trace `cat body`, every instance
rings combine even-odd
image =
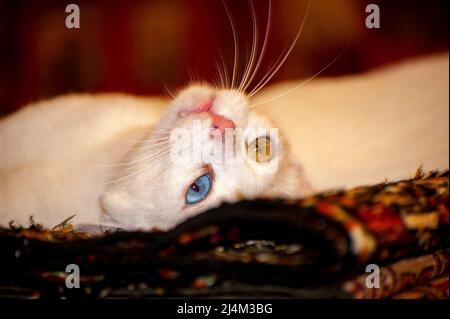
[[[412,177],[417,169],[422,165],[424,171],[449,168],[449,56],[447,52],[421,57],[413,58],[366,73],[332,78],[322,78],[310,82],[305,86],[293,90],[301,81],[276,84],[260,93],[251,104],[261,112],[268,115],[283,131],[291,146],[292,155],[301,162],[307,177],[317,191],[346,187],[352,187]],[[290,91],[290,93],[279,98],[273,98]],[[257,104],[273,99],[267,103]]]
[[[98,225],[129,229],[152,228],[169,229],[186,218],[221,203],[266,196],[298,198],[319,191],[339,187],[347,187],[409,177],[420,164],[425,170],[448,168],[448,53],[410,61],[364,74],[315,80],[296,90],[299,81],[274,85],[249,100],[240,92],[195,85],[183,91],[174,100],[116,94],[72,94],[31,104],[0,121],[0,224],[6,225],[10,220],[26,226],[31,215],[38,222],[50,228],[70,216],[75,215],[71,222],[76,225]],[[223,133],[224,129],[259,127],[280,129],[280,136],[270,142],[280,149],[277,170],[270,174],[260,173],[266,163],[216,164],[175,165],[168,156],[167,139],[171,129],[186,126],[193,118],[203,122],[214,132]],[[203,182],[203,176],[213,185],[195,205],[188,204],[188,194]],[[253,141],[237,140],[244,146]],[[205,143],[220,143],[205,138]],[[290,94],[273,99],[291,90]]]
[[[99,224],[101,212],[100,199],[109,177],[114,178],[114,165],[119,163],[132,146],[133,140],[142,138],[145,131],[159,120],[167,107],[168,101],[157,98],[143,98],[119,94],[73,94],[42,101],[28,106],[0,121],[0,221],[3,225],[11,220],[24,225],[28,224],[27,220],[31,215],[38,222],[48,226],[55,225],[76,213],[76,220]]]

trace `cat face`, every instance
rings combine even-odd
[[[101,200],[104,211],[105,222],[112,226],[128,229],[141,229],[156,228],[167,230],[189,217],[226,202],[231,202],[259,197],[298,197],[306,195],[310,190],[299,166],[292,162],[285,142],[281,134],[269,119],[250,108],[246,96],[234,90],[215,89],[205,85],[195,85],[183,90],[173,99],[169,110],[143,142],[136,146],[125,161],[127,164],[121,173],[123,178],[118,179],[104,195]]]

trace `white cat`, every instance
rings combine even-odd
[[[216,206],[225,201],[233,202],[240,199],[270,196],[297,197],[309,194],[311,190],[299,167],[291,161],[285,141],[279,136],[272,137],[258,136],[260,143],[269,143],[278,149],[273,155],[278,157],[259,162],[248,158],[241,163],[194,163],[181,164],[171,160],[169,142],[172,129],[181,127],[192,131],[193,120],[201,120],[205,126],[220,134],[226,129],[274,127],[269,120],[248,107],[248,101],[244,95],[236,91],[215,89],[205,85],[194,85],[182,91],[170,104],[162,99],[109,94],[99,95],[68,95],[30,105],[0,122],[0,224],[6,224],[11,220],[27,225],[30,214],[34,216],[34,220],[48,227],[56,225],[72,214],[76,215],[71,222],[75,225],[99,225],[129,229],[154,227],[165,230],[194,214]],[[269,174],[260,169],[274,160],[278,161],[277,169]],[[244,140],[244,135],[236,144],[255,148],[255,140]],[[204,139],[202,143],[223,143],[222,139]],[[244,148],[237,156],[245,156],[248,148]]]
[[[333,79],[321,79],[295,90],[303,82],[294,82],[272,86],[250,100],[239,91],[218,89],[203,85],[194,85],[182,91],[170,103],[162,98],[145,98],[114,94],[88,95],[68,95],[30,105],[0,121],[0,224],[7,224],[10,220],[26,225],[31,214],[38,223],[52,227],[71,215],[77,215],[70,221],[77,226],[88,224],[134,229],[155,227],[166,230],[188,217],[226,201],[233,202],[241,199],[269,196],[300,197],[311,194],[313,187],[316,191],[336,187],[345,187],[409,177],[419,165],[423,164],[425,170],[448,168],[448,53],[407,62],[385,69],[364,74]],[[200,120],[213,131],[252,127],[279,127],[283,134],[272,140],[260,135],[261,141],[277,148],[276,157],[264,161],[245,160],[242,164],[192,163],[184,166],[170,161],[168,139],[172,128],[183,127],[189,130],[194,119]],[[273,160],[278,160],[278,169],[270,174],[262,173],[260,168]],[[246,140],[242,137],[238,144],[254,147],[255,140]],[[206,138],[205,143],[218,143]],[[286,139],[292,148],[290,153]],[[304,172],[295,160],[302,164]]]

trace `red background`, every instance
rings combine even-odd
[[[231,67],[233,53],[233,39],[223,4],[218,0],[156,0],[100,1],[84,0],[62,1],[53,0],[15,1],[1,0],[0,5],[0,114],[6,114],[31,101],[68,92],[83,92],[118,91],[141,94],[164,94],[164,84],[173,90],[189,81],[189,72],[200,79],[211,80],[216,75],[214,63],[219,58],[218,49]],[[301,39],[287,62],[273,81],[310,76],[327,64],[349,43],[348,48],[339,60],[326,70],[322,75],[337,75],[357,72],[410,56],[448,49],[448,0],[419,1],[415,0],[335,0],[313,1]],[[274,0],[273,5],[273,21],[269,47],[265,60],[266,66],[273,62],[292,39],[302,21],[306,0]],[[240,55],[243,60],[251,45],[252,28],[248,2],[241,0],[225,0],[236,21],[241,46]],[[381,12],[381,29],[367,29],[364,22],[366,17],[365,8],[368,3],[378,4]],[[81,10],[81,29],[69,29],[65,28],[66,6],[75,2]],[[262,38],[266,21],[267,0],[254,0]]]

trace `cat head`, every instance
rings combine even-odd
[[[105,220],[111,225],[125,229],[141,229],[156,228],[167,230],[189,217],[219,205],[224,202],[234,202],[244,199],[253,199],[259,197],[272,197],[295,198],[306,195],[309,191],[309,187],[302,173],[302,169],[291,160],[287,144],[281,133],[270,120],[250,107],[247,97],[236,90],[216,89],[207,85],[193,85],[180,92],[172,101],[168,111],[142,143],[138,144],[124,161],[128,164],[119,172],[122,176],[109,188],[101,199]]]

